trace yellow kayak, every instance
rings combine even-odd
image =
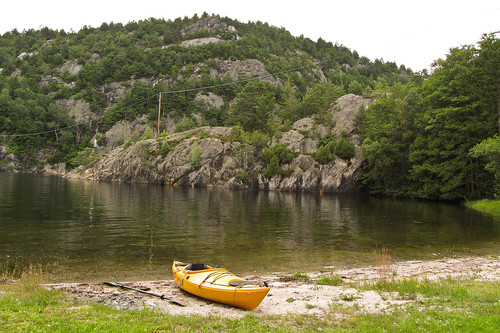
[[[172,267],[175,283],[182,289],[192,294],[209,300],[234,306],[249,310],[256,308],[262,301],[269,291],[270,287],[261,287],[243,279],[229,272],[224,268],[216,268],[203,264],[188,264],[177,261],[174,261]]]

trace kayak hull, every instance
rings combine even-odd
[[[270,288],[266,287],[261,287],[243,279],[229,272],[223,268],[215,268],[208,266],[201,267],[183,263],[178,261],[174,261],[172,267],[175,283],[182,289],[194,295],[213,301],[238,307],[247,310],[251,310],[257,307],[268,293]]]

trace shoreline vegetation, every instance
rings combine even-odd
[[[482,213],[485,213],[493,216],[496,218],[500,218],[500,200],[491,200],[485,199],[483,200],[473,201],[465,203],[465,206],[478,211]]]
[[[187,306],[180,307],[155,297],[98,284],[49,284],[51,277],[39,266],[30,266],[22,271],[8,272],[6,267],[1,267],[0,276],[0,332],[22,331],[37,332],[87,332],[94,331],[117,332],[168,332],[172,331],[223,332],[245,332],[266,331],[289,332],[343,332],[413,331],[436,332],[464,331],[469,332],[495,332],[500,325],[500,260],[496,254],[485,257],[450,258],[431,261],[412,261],[393,263],[387,250],[374,251],[374,265],[360,268],[334,269],[310,273],[278,274],[262,277],[271,287],[270,293],[257,309],[248,311],[206,301],[189,295],[176,288],[172,281],[127,282],[137,288],[150,287],[151,291],[163,293]]]

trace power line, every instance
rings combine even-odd
[[[208,90],[220,87],[237,84],[260,79],[277,76],[279,75],[296,71],[306,68],[316,66],[325,62],[336,60],[340,60],[339,59],[346,56],[342,56],[340,57],[327,59],[313,64],[307,65],[302,66],[286,70],[280,72],[264,74],[245,79],[233,81],[234,82],[220,84],[216,85],[185,89],[181,90],[169,91],[163,93],[167,94],[171,94],[189,92],[203,90]],[[157,93],[155,96],[159,94]]]
[[[18,134],[9,134],[11,135],[5,134],[0,134],[0,136],[7,137],[13,137],[30,136],[34,136],[39,135],[46,134],[63,130],[75,127],[82,125],[81,123],[79,124],[77,124],[61,128],[49,130],[47,131],[34,133]]]
[[[241,83],[248,82],[254,80],[260,80],[265,78],[272,77],[296,71],[306,68],[317,66],[323,63],[336,60],[341,60],[339,59],[346,56],[344,55],[342,56],[336,57],[316,62],[316,63],[293,68],[291,69],[284,70],[280,72],[264,74],[245,79],[214,85],[195,88],[184,89],[180,90],[176,90],[163,92],[165,94],[172,94],[189,92],[205,90],[209,90],[230,85],[236,85]],[[74,125],[65,127],[36,133],[19,134],[3,135],[5,134],[0,135],[4,137],[11,137],[32,136],[41,135],[63,130],[79,126],[82,124],[76,124]],[[136,105],[143,103],[148,100],[161,94],[161,92],[155,94],[138,101],[121,109],[116,110],[117,112],[131,108]]]

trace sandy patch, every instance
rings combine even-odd
[[[261,277],[249,276],[245,278],[260,283],[266,281],[271,288],[270,292],[259,306],[250,312],[260,315],[310,314],[323,315],[332,311],[332,306],[356,307],[359,311],[375,313],[390,310],[395,307],[414,300],[402,300],[397,293],[381,294],[375,291],[360,291],[352,287],[358,283],[375,281],[381,278],[410,278],[435,280],[442,278],[470,278],[480,281],[500,281],[500,259],[473,257],[469,258],[456,258],[422,262],[418,261],[396,263],[383,268],[374,266],[309,273],[310,279],[293,279],[290,274],[279,273]],[[156,281],[124,282],[122,284],[138,289],[149,288],[149,292],[164,295],[186,306],[181,307],[166,300],[132,291],[100,284],[71,283],[50,285],[55,289],[59,289],[73,294],[77,297],[107,304],[120,309],[140,309],[144,307],[156,309],[174,315],[213,315],[231,318],[238,318],[246,315],[248,311],[205,300],[189,294],[178,288],[172,280]],[[315,279],[332,273],[341,276],[346,283],[340,286],[316,286]]]

